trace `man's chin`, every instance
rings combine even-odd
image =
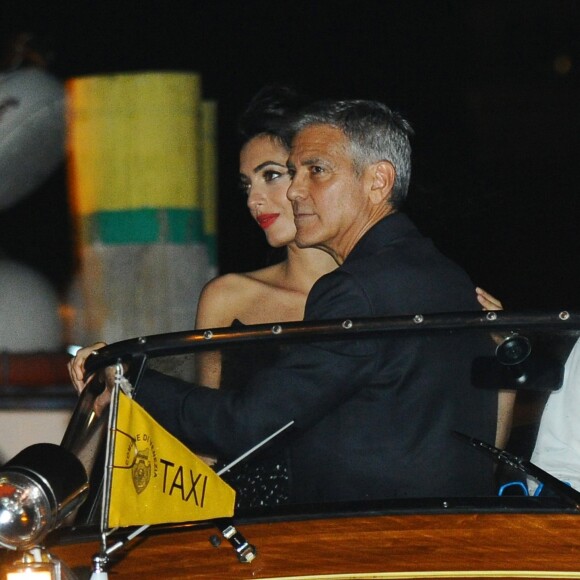
[[[316,246],[320,241],[307,237],[309,236],[297,234],[295,240],[296,245],[300,248],[307,248]]]

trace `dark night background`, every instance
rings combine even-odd
[[[81,75],[144,70],[193,70],[202,74],[204,96],[219,101],[219,255],[221,272],[240,271],[262,267],[269,254],[261,233],[251,221],[237,187],[236,117],[256,90],[268,82],[288,82],[314,97],[375,98],[402,112],[415,127],[413,176],[407,211],[424,232],[469,272],[475,283],[493,292],[511,309],[579,309],[580,204],[577,199],[580,174],[580,3],[575,0],[429,0],[251,1],[221,0],[92,2],[0,0],[1,29],[35,29],[52,38],[56,57],[51,70],[63,79]],[[38,191],[0,215],[0,250],[43,271],[63,293],[74,268],[64,166]]]

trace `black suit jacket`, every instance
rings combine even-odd
[[[239,392],[208,389],[174,380],[164,380],[162,385],[151,379],[141,386],[137,400],[161,423],[197,452],[235,457],[290,421],[295,421],[290,446],[291,455],[290,470],[293,501],[309,502],[415,496],[456,496],[492,493],[492,465],[488,458],[451,436],[454,429],[491,442],[495,440],[497,392],[473,388],[470,383],[471,361],[491,346],[491,341],[457,335],[415,338],[400,336],[344,343],[326,342],[292,349],[273,366],[261,371]],[[394,213],[369,230],[338,269],[322,277],[311,290],[306,305],[305,320],[333,319],[475,310],[479,309],[473,286],[467,275],[424,238],[404,214]]]

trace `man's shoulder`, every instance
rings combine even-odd
[[[405,214],[398,212],[380,221],[362,238],[348,258],[338,270],[356,275],[371,276],[391,276],[400,271],[413,270],[419,275],[427,275],[431,269],[443,269],[460,275],[464,273],[463,269],[440,251],[430,238],[422,234],[409,218]]]
[[[442,253],[429,238],[423,236],[406,217],[393,222],[395,233],[391,232],[381,240],[381,236],[390,225],[386,223],[372,232],[372,237],[363,241],[363,247],[334,272],[326,277],[335,276],[326,283],[344,287],[357,287],[357,292],[365,296],[377,314],[401,314],[418,311],[425,312],[470,310],[479,308],[475,295],[474,285],[466,271]]]
[[[411,245],[422,244],[431,241],[422,235],[410,219],[404,213],[396,212],[385,217],[375,224],[363,235],[347,257],[341,268],[348,270],[354,267],[363,260],[382,255],[383,257],[391,255],[395,258],[401,249]]]

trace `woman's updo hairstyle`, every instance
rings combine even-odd
[[[286,148],[290,147],[293,135],[290,119],[309,101],[290,87],[278,85],[268,85],[263,88],[253,97],[245,110],[240,117],[238,123],[238,132],[242,146],[255,137],[261,135],[268,135],[279,141]]]

